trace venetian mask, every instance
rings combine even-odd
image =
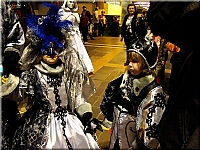
[[[67,7],[71,9],[73,9],[75,6],[75,0],[66,0],[64,2],[65,4],[65,8],[67,8]]]
[[[48,46],[47,44],[47,48],[43,50],[42,49],[40,53],[44,55],[58,55],[65,49],[61,47],[60,47],[52,42],[50,42]],[[61,43],[64,45],[64,42]]]

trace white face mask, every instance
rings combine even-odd
[[[71,8],[69,9],[73,9],[75,5],[75,0],[67,0],[66,7]]]

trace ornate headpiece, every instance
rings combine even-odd
[[[66,39],[64,34],[62,31],[62,29],[68,31],[72,25],[72,22],[71,22],[67,20],[59,20],[60,16],[58,13],[59,8],[53,4],[43,3],[42,5],[46,7],[49,7],[49,12],[48,10],[47,15],[41,18],[39,18],[35,15],[27,15],[27,24],[28,28],[27,33],[27,37],[32,44],[35,45],[39,45],[40,47],[40,53],[43,54],[57,54],[61,52],[64,48],[65,39]]]
[[[156,44],[153,40],[153,39],[150,35],[146,35],[145,37],[139,39],[139,38],[137,39],[135,43],[133,43],[131,47],[128,51],[129,52],[135,52],[139,54],[144,60],[148,68],[150,69],[155,67],[157,63],[158,52],[158,48]]]

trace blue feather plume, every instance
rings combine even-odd
[[[33,30],[34,31],[36,31],[38,23],[38,17],[36,15],[28,14],[26,16],[26,22],[27,26]]]
[[[48,16],[53,15],[57,15],[57,13],[59,9],[58,7],[53,4],[46,3],[42,3],[42,6],[48,7],[50,9],[47,13],[47,15],[50,15]]]
[[[49,7],[49,11],[47,13],[45,17],[44,16],[41,23],[37,22],[39,18],[35,15],[27,15],[27,20],[26,18],[27,24],[27,25],[31,30],[35,31],[36,36],[38,36],[41,40],[41,46],[42,46],[41,50],[42,52],[49,48],[50,41],[51,42],[53,42],[55,48],[64,48],[64,46],[62,42],[63,39],[65,39],[65,35],[60,31],[63,29],[69,31],[71,26],[73,25],[71,21],[65,20],[64,21],[60,20],[60,15],[58,15],[58,12],[59,8],[53,4],[43,3],[42,5],[46,7]]]

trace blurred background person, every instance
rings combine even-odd
[[[124,17],[121,29],[121,41],[125,40],[124,41],[125,45],[126,45],[126,49],[128,50],[130,47],[132,42],[133,44],[136,39],[136,23],[137,19],[136,6],[134,4],[130,4],[127,6],[127,10],[128,14]],[[124,65],[128,65],[129,63],[127,58],[128,52],[127,52],[126,57],[126,63],[125,61]]]
[[[101,14],[99,20],[99,26],[98,35],[100,36],[104,36],[104,33],[107,27],[107,23],[106,18],[104,14],[105,14],[105,11],[103,10],[102,9]]]
[[[94,12],[93,15],[94,31],[94,36],[97,37],[98,36],[98,32],[99,20],[99,16],[98,9],[100,8],[96,7]]]
[[[143,8],[142,13],[140,16],[138,13],[137,18],[137,24],[136,22],[137,26],[136,24],[137,28],[137,36],[140,36],[138,37],[145,35],[146,35],[146,31],[148,26],[148,23],[146,15],[146,9],[145,11]]]
[[[119,37],[119,21],[118,21],[116,16],[113,16],[113,18],[111,26],[111,31],[112,37]]]
[[[84,11],[85,13],[85,14],[88,18],[89,19],[88,28],[88,34],[91,40],[95,40],[92,34],[92,28],[91,27],[93,26],[92,21],[91,14],[89,10],[88,10],[86,6],[81,7],[83,8],[82,14]]]
[[[166,39],[164,39],[157,35],[154,35],[154,40],[156,43],[158,47],[158,61],[156,67],[156,71],[157,77],[156,79],[158,84],[159,84],[164,88],[165,71],[165,66],[166,62],[168,59],[168,51],[166,47],[166,43],[167,43]]]
[[[22,15],[21,15],[21,11],[19,9],[17,9],[17,1],[12,1],[10,2],[10,7],[8,8],[8,10],[10,12],[10,15],[15,15],[16,14],[19,19]],[[16,13],[14,14],[14,13]]]
[[[80,18],[80,24],[79,24],[80,26],[80,30],[82,34],[83,38],[84,44],[88,43],[87,37],[88,35],[88,29],[89,19],[86,15],[86,13],[87,12],[83,11]]]

